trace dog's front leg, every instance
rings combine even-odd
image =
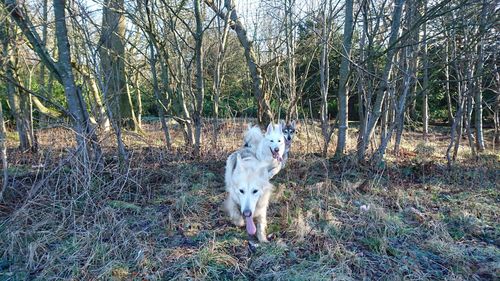
[[[225,201],[224,204],[224,208],[225,210],[228,214],[232,223],[240,227],[245,225],[244,219],[243,218],[236,203],[228,196]]]
[[[269,175],[269,179],[273,178],[280,170],[281,168],[281,163],[277,164],[279,165],[275,165],[277,166],[272,165],[270,170],[268,171]]]
[[[266,215],[265,213],[260,216],[256,218],[256,233],[257,239],[261,242],[268,242],[267,235],[266,237],[267,220]]]

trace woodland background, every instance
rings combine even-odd
[[[245,1],[223,0],[53,0],[3,0],[0,6],[0,37],[2,45],[0,64],[0,149],[3,167],[2,188],[0,192],[1,238],[0,277],[13,278],[174,278],[215,279],[252,278],[285,279],[303,276],[326,278],[490,279],[499,276],[498,201],[500,127],[499,6],[495,0],[458,0],[430,1],[408,0],[249,0]],[[257,123],[262,127],[279,120],[299,120],[299,131],[289,167],[277,178],[276,206],[269,212],[280,221],[269,232],[281,238],[260,250],[242,254],[246,247],[236,229],[223,223],[223,214],[217,210],[223,195],[223,168],[225,156],[239,146],[247,123]],[[378,206],[360,215],[360,206]],[[465,201],[471,204],[461,208],[454,203]],[[209,214],[210,223],[202,218],[203,211]],[[428,231],[438,236],[429,242]],[[269,267],[278,275],[266,275]]]

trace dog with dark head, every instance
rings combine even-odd
[[[280,123],[285,140],[285,149],[283,157],[282,166],[281,168],[284,168],[289,155],[289,153],[293,139],[296,133],[296,128],[297,122],[294,120],[288,123],[286,123],[282,120]]]

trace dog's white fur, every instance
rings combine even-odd
[[[262,132],[258,126],[252,126],[248,123],[248,128],[244,136],[244,147],[250,148],[251,150],[255,152],[259,144],[262,140],[263,136]]]
[[[229,155],[226,163],[225,178],[226,190],[228,195],[224,203],[224,208],[233,223],[238,226],[245,226],[245,220],[242,214],[250,212],[250,219],[255,221],[257,239],[261,242],[266,242],[267,210],[273,187],[269,182],[268,168],[267,163],[263,163],[256,158],[254,153],[251,148],[243,148]]]
[[[267,128],[266,132],[264,136],[260,141],[257,147],[256,152],[256,156],[258,160],[264,163],[267,163],[269,174],[269,178],[274,177],[281,169],[285,147],[285,141],[281,125],[275,125],[270,123]]]
[[[249,126],[244,136],[244,147],[233,153],[229,156],[226,162],[225,179],[226,190],[228,194],[224,204],[224,209],[228,214],[232,223],[238,226],[243,226],[247,223],[247,232],[252,235],[254,230],[257,238],[261,242],[266,242],[267,210],[273,187],[269,180],[280,171],[282,158],[285,151],[285,139],[280,125],[275,125],[271,123],[267,128],[266,133],[262,135],[262,132],[258,126]],[[251,225],[249,228],[249,221],[251,221]]]

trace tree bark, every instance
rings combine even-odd
[[[229,15],[230,11],[229,10],[225,16],[224,23],[221,33],[221,22],[222,18],[218,17],[217,22],[217,37],[219,42],[218,47],[218,51],[215,64],[215,69],[213,77],[214,83],[213,82],[214,100],[213,98],[214,106],[214,121],[213,140],[213,144],[216,148],[218,144],[219,122],[219,108],[220,98],[222,90],[222,83],[224,79],[223,68],[224,70],[224,61],[226,49],[227,40],[229,32]]]
[[[385,66],[383,72],[380,85],[377,91],[376,100],[372,109],[368,111],[365,117],[367,120],[362,132],[360,132],[360,136],[358,150],[358,158],[360,161],[364,161],[369,142],[372,137],[375,127],[381,115],[382,106],[388,86],[388,79],[392,68],[394,55],[396,51],[396,44],[398,37],[402,8],[405,0],[395,0],[395,5],[392,20],[391,31],[388,44],[388,48]]]
[[[70,44],[68,38],[67,25],[66,27],[65,0],[54,0],[53,3],[58,53],[58,67],[68,106],[70,112],[74,121],[74,128],[78,145],[77,150],[81,159],[87,167],[88,161],[92,159],[96,160],[100,159],[101,152],[97,141],[97,137],[91,127],[86,104],[82,96],[81,90],[76,86],[73,72],[71,62]]]
[[[428,54],[427,31],[427,24],[428,23],[424,22],[423,27],[423,44],[422,48],[423,66],[423,94],[422,92],[423,98],[422,111],[423,133],[423,137],[425,142],[429,141],[428,140],[429,127],[429,107],[428,103],[429,81],[429,63]]]
[[[3,113],[3,109],[0,103],[0,156],[2,160],[3,178],[3,182],[2,186],[0,190],[0,203],[3,199],[3,193],[6,189],[8,186],[8,170],[7,153],[5,141],[6,141],[6,131]]]
[[[330,76],[329,73],[329,56],[330,50],[329,45],[329,41],[331,29],[331,1],[327,0],[324,0],[322,10],[322,23],[320,43],[321,47],[321,52],[319,65],[320,69],[320,83],[321,105],[321,109],[320,114],[322,134],[324,140],[322,153],[325,158],[327,156],[328,148],[333,131],[329,122],[328,109],[328,96]]]
[[[452,101],[450,89],[450,78],[451,80],[450,71],[450,59],[449,40],[447,32],[446,30],[445,33],[445,75],[446,83],[445,88],[447,101],[448,121],[450,125],[450,127],[454,120],[452,106]]]
[[[6,78],[6,84],[7,96],[8,96],[12,114],[15,120],[16,128],[19,138],[19,149],[24,152],[29,151],[36,152],[36,143],[33,134],[30,133],[32,127],[31,110],[29,106],[29,95],[21,94],[20,89],[16,89],[14,82],[15,81],[19,82],[17,78],[15,68],[17,64],[17,58],[19,56],[12,53],[14,47],[11,42],[13,39],[11,35],[12,33],[10,29],[8,21],[5,21],[0,24],[0,37],[2,41],[3,49],[3,55],[4,61],[3,66]]]
[[[295,0],[285,0],[285,30],[287,62],[288,90],[288,107],[286,113],[286,122],[290,122],[297,119],[297,104],[298,98],[297,94],[296,77],[296,70],[295,51],[296,47],[295,36],[294,30],[296,25],[294,21],[293,9],[295,6]]]
[[[204,66],[203,39],[203,21],[201,13],[200,0],[194,0],[194,11],[196,24],[195,39],[196,78],[196,89],[195,102],[193,118],[195,129],[194,155],[200,156],[201,142],[202,116],[203,107],[204,91],[203,64]]]
[[[105,90],[102,91],[107,91],[111,100],[110,104],[118,123],[126,129],[135,130],[140,130],[131,102],[130,92],[127,86],[127,79],[125,71],[125,37],[126,25],[124,13],[124,0],[105,0],[103,6],[101,45],[99,51],[101,59],[101,67]]]
[[[236,33],[241,45],[244,49],[245,56],[249,70],[253,83],[254,96],[256,100],[258,108],[258,121],[261,126],[268,126],[266,125],[274,119],[270,108],[270,95],[263,86],[263,76],[261,68],[257,61],[257,59],[252,41],[248,37],[246,29],[239,17],[235,7],[235,0],[225,0],[225,6],[228,11],[231,11],[229,15],[230,19],[230,26]],[[219,17],[225,19],[225,14],[221,12],[215,4],[213,0],[203,0]]]
[[[352,43],[353,23],[353,0],[345,0],[345,14],[343,46],[341,51],[342,57],[339,73],[339,87],[338,92],[339,110],[337,120],[338,118],[339,124],[337,146],[335,154],[338,156],[342,156],[344,154],[348,137],[348,103],[349,97],[347,84],[349,76],[350,52]]]
[[[475,95],[474,97],[475,124],[476,142],[477,150],[481,152],[485,150],[485,146],[483,128],[483,110],[482,105],[483,101],[482,96],[482,80],[484,64],[484,37],[486,30],[487,14],[488,8],[488,4],[487,0],[483,0],[480,18],[480,23],[478,31],[478,35],[480,38],[477,47],[477,59],[475,79],[475,85],[474,89]]]

